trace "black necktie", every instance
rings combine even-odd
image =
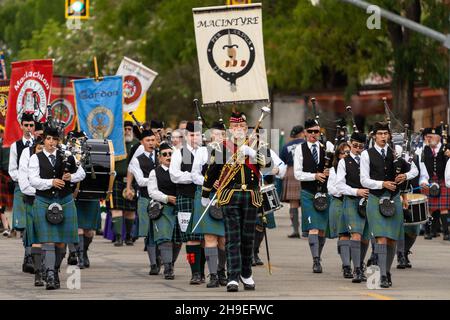
[[[314,143],[312,146],[313,150],[312,154],[315,162],[317,165],[318,161],[318,156],[317,149],[316,149],[317,147]]]
[[[50,160],[53,167],[54,167],[56,163],[56,159],[55,155],[51,154],[52,155],[49,155]]]
[[[385,149],[381,149],[381,154],[383,158],[384,160],[386,156],[385,152]]]
[[[359,166],[360,163],[360,157],[359,156],[355,156],[355,160]]]
[[[26,141],[25,146],[25,147],[29,147],[30,145],[30,141]]]

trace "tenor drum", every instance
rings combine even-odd
[[[418,194],[407,194],[407,199],[409,206],[408,210],[404,210],[404,225],[413,225],[424,224],[428,219],[429,208],[428,207],[428,199],[426,195]]]
[[[277,192],[276,189],[275,185],[271,184],[267,185],[265,185],[261,187],[261,191],[263,199],[263,204],[262,204],[264,213],[265,212],[269,212],[278,210],[282,208],[282,205]]]
[[[112,193],[112,191],[115,174],[114,147],[111,140],[88,139],[87,143],[90,150],[83,167],[86,173],[85,179],[79,183],[75,191],[76,197],[79,200],[107,199]]]

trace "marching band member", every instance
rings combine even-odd
[[[190,264],[192,276],[190,282],[191,285],[198,285],[204,281],[204,276],[202,273],[202,266],[204,269],[204,265],[201,242],[204,238],[202,234],[198,233],[192,233],[192,229],[195,225],[200,217],[195,214],[194,207],[194,202],[196,187],[192,175],[192,170],[194,158],[202,143],[202,137],[200,127],[194,124],[194,122],[188,122],[186,128],[184,145],[173,153],[169,171],[172,182],[177,185],[176,209],[177,210],[183,242],[186,242],[186,250],[188,263]]]
[[[337,170],[337,187],[342,193],[344,197],[343,204],[343,213],[346,226],[351,238],[347,240],[347,244],[353,264],[353,277],[348,278],[353,278],[352,283],[359,283],[366,280],[364,274],[363,267],[363,263],[369,244],[369,230],[366,217],[359,214],[359,205],[362,198],[367,199],[369,195],[369,190],[365,188],[361,185],[360,170],[361,153],[363,152],[366,142],[366,134],[355,132],[351,135],[350,142],[350,152],[349,156],[339,162]]]
[[[313,204],[314,195],[318,192],[318,183],[324,184],[329,176],[329,169],[324,168],[325,164],[325,147],[319,142],[320,130],[320,126],[316,120],[310,119],[305,122],[306,136],[306,142],[302,144],[295,149],[294,160],[294,174],[296,179],[301,181],[302,225],[302,231],[309,231],[308,239],[313,260],[313,273],[322,273],[321,258],[321,253],[325,244],[325,231],[328,225],[328,208],[321,212],[317,211]]]
[[[290,210],[289,208],[290,217],[293,229],[293,233],[287,236],[290,238],[300,238],[299,225],[299,211],[300,203],[301,183],[294,176],[294,160],[293,160],[296,147],[305,141],[305,134],[303,126],[297,125],[292,128],[290,136],[293,139],[283,146],[280,157],[283,162],[287,164],[287,170],[286,175],[283,180],[283,190],[281,198],[281,201],[285,202],[289,202]]]
[[[131,157],[131,151],[135,146],[139,145],[139,141],[133,136],[133,123],[130,121],[124,121],[125,143],[127,155],[127,159],[123,159],[115,162],[115,167],[116,175],[113,187],[113,207],[111,210],[112,220],[115,237],[115,246],[123,246],[123,219],[125,222],[125,244],[130,246],[133,245],[132,236],[132,229],[135,221],[136,203],[136,196],[132,191],[130,179],[126,176],[128,172],[127,167]],[[124,191],[126,188],[125,197],[124,196]]]
[[[40,153],[43,149],[43,141],[42,137],[37,137],[32,146],[23,151],[19,163],[19,186],[23,194],[26,211],[26,246],[31,248],[31,255],[33,263],[35,276],[34,286],[41,287],[39,286],[44,286],[42,271],[42,257],[43,259],[41,244],[36,242],[34,238],[33,221],[33,217],[32,213],[34,200],[36,192],[36,189],[32,187],[30,183],[29,166],[30,157],[34,154]]]
[[[11,145],[10,152],[8,172],[15,185],[13,204],[12,228],[23,232],[23,241],[25,250],[24,261],[22,267],[23,272],[33,273],[34,269],[31,254],[31,247],[26,246],[27,241],[26,238],[26,209],[24,201],[24,196],[20,190],[18,183],[19,175],[19,163],[21,155],[24,149],[32,146],[33,142],[33,137],[35,130],[35,123],[33,114],[27,113],[23,113],[21,119],[21,129],[23,134],[21,139],[15,142]]]
[[[35,243],[41,243],[45,258],[46,290],[59,289],[60,285],[58,272],[66,250],[65,243],[78,243],[76,207],[73,200],[71,184],[82,181],[86,175],[81,165],[77,168],[73,157],[69,157],[65,165],[62,153],[56,150],[59,142],[59,131],[48,126],[44,131],[44,151],[31,156],[29,166],[30,185],[36,189],[36,196],[33,208],[33,225],[35,232]],[[52,213],[48,212],[52,206],[61,207]]]
[[[159,165],[153,170],[150,173],[147,187],[150,198],[164,204],[162,211],[161,216],[153,221],[153,228],[154,240],[156,244],[160,249],[161,257],[164,267],[164,276],[166,280],[172,280],[175,278],[174,271],[174,266],[181,248],[181,234],[177,219],[176,205],[176,184],[171,181],[169,171],[170,162],[173,150],[168,144],[164,143],[160,145],[159,160]]]
[[[131,160],[128,170],[132,173],[139,187],[138,210],[139,231],[138,232],[139,237],[147,237],[146,248],[150,263],[150,275],[159,275],[160,267],[157,258],[157,247],[155,241],[154,241],[152,221],[149,220],[147,209],[151,200],[147,190],[150,172],[155,169],[158,164],[157,154],[155,150],[156,144],[156,138],[152,130],[144,130],[141,134],[141,143],[144,148],[144,152]]]
[[[271,166],[270,154],[268,150],[255,150],[245,143],[248,130],[247,120],[243,113],[232,113],[229,130],[231,134],[231,140],[225,140],[220,151],[213,150],[214,161],[210,164],[206,173],[202,190],[202,206],[207,206],[210,201],[210,195],[216,183],[218,205],[222,207],[225,226],[228,283],[227,292],[236,292],[239,288],[239,279],[243,282],[245,290],[255,290],[255,283],[252,277],[252,262],[254,235],[258,209],[262,204],[262,196],[259,189],[260,168]],[[238,155],[237,161],[243,161],[236,167],[240,169],[231,172],[226,155]],[[216,180],[221,180],[217,185]]]
[[[346,142],[339,145],[336,149],[333,161],[333,166],[330,170],[330,175],[327,184],[328,193],[332,196],[330,204],[329,219],[330,239],[338,238],[337,247],[338,252],[342,261],[342,270],[344,278],[353,278],[351,271],[350,258],[350,236],[349,229],[345,222],[346,222],[344,215],[343,203],[344,199],[343,193],[343,189],[339,187],[337,172],[339,170],[338,165],[341,159],[348,158],[347,154],[349,153],[350,148]]]
[[[227,284],[225,269],[226,258],[225,251],[225,229],[223,219],[219,220],[210,216],[208,211],[203,218],[196,229],[196,233],[203,234],[204,238],[204,246],[205,258],[208,265],[210,280],[206,288],[212,288]],[[220,148],[225,136],[225,126],[221,123],[215,122],[209,130],[211,137],[211,143],[207,146],[200,147],[195,155],[192,168],[192,177],[193,181],[197,186],[194,203],[194,215],[200,217],[205,209],[201,203],[202,187],[204,183],[204,176],[211,160],[212,148]]]
[[[412,170],[416,166],[411,166],[410,172],[397,174],[393,150],[388,145],[391,133],[388,123],[378,122],[374,125],[373,132],[375,141],[374,146],[362,152],[360,165],[361,173],[360,175],[361,185],[365,188],[369,189],[369,193],[366,211],[370,234],[376,241],[374,253],[377,255],[378,265],[381,271],[381,281],[380,286],[383,288],[389,288],[392,284],[390,269],[395,255],[395,248],[396,242],[401,236],[403,221],[403,214],[398,185],[417,176],[417,170]]]

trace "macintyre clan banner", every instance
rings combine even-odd
[[[51,114],[53,118],[63,123],[64,125],[64,130],[65,134],[75,129],[76,122],[75,103],[74,90],[72,85],[72,81],[79,78],[64,76],[60,76],[54,75],[53,77],[50,100],[51,109]]]
[[[105,139],[112,140],[114,148],[115,160],[120,160],[126,158],[123,124],[123,82],[121,76],[109,76],[98,82],[93,79],[83,79],[73,81],[75,96],[78,124],[78,128],[86,133],[89,139]]]
[[[5,129],[5,123],[7,111],[8,102],[9,86],[9,80],[0,80],[0,129]]]
[[[266,73],[262,28],[262,4],[248,4],[248,5],[193,8],[194,23],[201,82],[203,105],[214,105],[218,102],[223,103],[244,103],[265,102],[269,101],[269,96]]]

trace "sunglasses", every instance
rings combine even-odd
[[[23,124],[24,127],[33,127],[36,125],[32,124]]]
[[[316,134],[320,133],[320,130],[307,130],[307,133],[312,134]]]
[[[168,157],[172,155],[172,152],[163,152],[160,154],[164,157]]]
[[[364,144],[358,144],[354,143],[353,145],[352,143],[352,147],[356,149],[364,149]]]

